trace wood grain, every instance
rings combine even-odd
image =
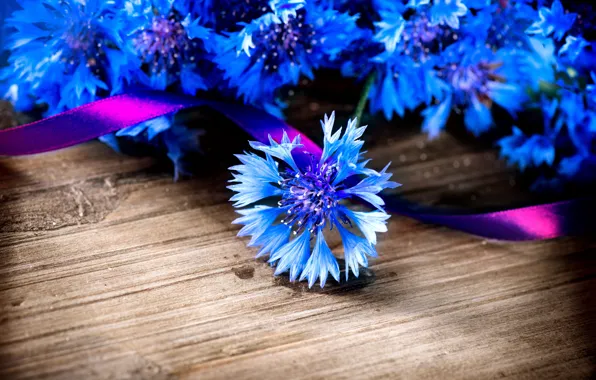
[[[96,142],[38,156],[0,159],[0,379],[324,379],[385,378],[397,379],[592,378],[595,372],[596,260],[592,238],[567,238],[544,242],[510,244],[479,239],[465,234],[395,216],[378,244],[380,256],[358,280],[310,290],[303,284],[292,284],[284,277],[273,278],[271,269],[264,261],[252,259],[256,251],[245,247],[247,240],[234,237],[239,228],[230,224],[235,216],[226,187],[235,147],[247,148],[242,135],[234,147],[204,158],[205,174],[174,184],[166,167],[149,158],[125,157]],[[394,123],[368,131],[374,167],[380,168],[388,159],[394,162],[395,179],[405,185],[396,191],[412,201],[443,205],[496,206],[536,199],[520,186],[512,172],[497,161],[494,151],[474,148],[447,135],[431,142],[411,128],[401,128]],[[342,123],[352,107],[298,99],[294,108],[309,108],[313,112],[295,112],[290,121],[316,138],[316,118],[335,107]],[[332,247],[341,253],[337,239]]]

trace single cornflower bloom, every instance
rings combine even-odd
[[[425,62],[434,54],[438,54],[443,47],[448,45],[457,39],[454,29],[449,26],[436,24],[431,22],[428,7],[421,7],[413,13],[406,9],[404,11],[404,15],[398,12],[390,12],[384,11],[380,12],[381,16],[381,21],[375,23],[376,31],[375,40],[384,44],[386,48],[386,56],[396,53],[405,56],[409,57],[415,62]]]
[[[124,27],[124,35],[128,36],[126,47],[128,55],[137,58],[143,74],[135,84],[142,84],[157,90],[172,90],[194,95],[199,91],[214,88],[219,76],[214,65],[211,61],[217,40],[211,30],[200,24],[198,18],[193,19],[190,14],[189,3],[184,1],[170,0],[126,0],[120,14],[120,22]],[[203,131],[187,127],[173,116],[157,118],[100,138],[104,142],[119,151],[132,145],[133,149],[151,150],[165,153],[174,165],[174,180],[183,175],[192,174],[188,162],[189,154],[200,153],[199,138]]]
[[[456,1],[453,9],[438,1],[431,5],[429,1],[410,1],[407,6],[397,10],[380,10],[381,20],[375,24],[376,28],[375,41],[384,44],[386,50],[372,59],[377,65],[374,80],[369,93],[370,107],[373,112],[382,111],[387,119],[391,119],[394,113],[403,116],[406,110],[413,110],[422,105],[430,105],[433,99],[443,95],[445,85],[438,77],[436,67],[438,58],[446,48],[459,40],[460,34],[457,29],[459,22],[455,23],[453,16],[458,20],[463,15],[461,5]]]
[[[199,23],[199,19],[191,19],[190,11],[185,2],[179,2],[175,0],[130,0],[125,3],[126,12],[120,14],[126,21],[129,51],[140,59],[143,64],[142,69],[149,78],[148,83],[153,89],[164,90],[172,86],[176,86],[183,92],[190,95],[195,95],[198,90],[206,90],[213,86],[209,83],[217,77],[214,66],[211,62],[213,52],[217,40],[210,29],[203,26]]]
[[[139,65],[137,61],[123,53],[122,48],[123,42],[120,35],[116,16],[118,9],[115,1],[90,0],[86,1],[68,0],[23,0],[18,3],[23,9],[15,11],[6,21],[6,26],[14,32],[9,36],[6,46],[10,51],[9,64],[0,74],[0,80],[8,82],[11,98],[17,106],[29,106],[33,103],[14,99],[14,95],[25,96],[25,92],[39,103],[48,104],[48,114],[54,114],[92,101],[119,91],[127,83],[134,78]]]
[[[339,265],[325,240],[325,232],[336,228],[343,242],[347,278],[351,270],[358,277],[360,266],[367,267],[369,257],[376,257],[376,232],[387,232],[386,221],[390,216],[383,210],[384,202],[378,195],[383,189],[394,188],[400,185],[389,180],[392,175],[386,171],[389,165],[379,172],[366,168],[367,160],[363,160],[361,149],[364,141],[359,140],[366,127],[357,127],[357,120],[350,120],[343,135],[340,130],[333,132],[334,113],[321,122],[324,135],[324,148],[320,158],[306,152],[300,152],[308,157],[307,164],[299,166],[296,151],[301,147],[299,135],[291,140],[285,131],[279,144],[270,137],[270,144],[251,142],[251,147],[264,153],[264,157],[251,153],[237,155],[242,164],[230,168],[234,172],[229,188],[237,193],[231,199],[236,207],[245,207],[270,198],[278,198],[278,203],[274,206],[262,204],[236,211],[243,216],[233,222],[244,225],[237,236],[252,236],[248,246],[261,248],[256,257],[269,254],[269,262],[276,265],[275,276],[288,271],[291,281],[307,279],[310,287],[320,278],[320,287],[324,286],[329,274],[339,282]],[[356,198],[365,201],[377,210],[368,212],[351,210],[347,201]],[[355,176],[363,176],[359,182],[355,181]]]
[[[485,132],[494,125],[493,117],[491,111],[495,103],[513,114],[520,109],[526,98],[525,89],[521,84],[508,80],[508,73],[513,69],[508,59],[509,55],[508,51],[503,50],[494,55],[489,51],[483,52],[481,48],[473,53],[468,51],[462,56],[455,55],[450,62],[440,68],[438,75],[449,87],[438,105],[427,108],[423,113],[425,117],[423,124],[423,130],[427,131],[431,138],[437,135],[444,126],[452,108],[463,109],[464,117],[464,123],[467,129],[475,135]]]
[[[355,16],[349,16],[327,8],[308,3],[293,13],[286,14],[286,20],[272,11],[252,21],[238,32],[229,34],[221,45],[222,49],[216,56],[215,60],[230,85],[245,102],[262,107],[272,113],[279,114],[283,104],[279,98],[279,91],[283,86],[296,86],[302,76],[313,79],[315,70],[325,63],[337,57],[358,36],[356,32]]]

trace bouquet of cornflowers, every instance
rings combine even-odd
[[[360,116],[367,103],[371,113],[382,113],[386,119],[400,118],[410,112],[423,115],[422,129],[432,139],[443,131],[449,119],[460,120],[469,133],[478,136],[490,130],[498,130],[496,143],[503,157],[522,170],[539,167],[545,174],[536,185],[553,185],[565,180],[590,180],[595,163],[596,101],[593,12],[589,5],[571,3],[572,10],[565,9],[560,1],[505,0],[119,0],[16,0],[19,6],[5,22],[8,34],[4,48],[9,52],[8,65],[0,71],[1,94],[23,112],[41,104],[48,116],[109,96],[141,88],[240,100],[283,118],[289,90],[299,85],[302,78],[315,79],[322,69],[331,69],[362,83],[363,95],[355,116]],[[176,176],[188,172],[187,155],[200,150],[199,139],[201,131],[189,127],[185,119],[175,116],[159,118],[100,138],[118,151],[125,145],[151,146],[165,152],[175,165]]]

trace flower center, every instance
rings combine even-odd
[[[196,42],[191,40],[187,35],[181,22],[180,16],[175,12],[171,12],[167,17],[162,15],[156,15],[153,19],[151,26],[148,30],[143,30],[134,40],[134,44],[141,53],[144,61],[150,63],[150,70],[155,74],[159,74],[167,72],[179,72],[182,61],[188,61],[195,62],[195,57],[193,51],[197,46]]]
[[[81,28],[81,25],[72,25],[68,33],[64,33],[64,40],[66,44],[70,49],[80,51],[85,51],[89,49],[95,39],[95,34],[92,29],[90,22],[86,26]]]
[[[425,62],[432,53],[436,52],[440,48],[443,34],[447,35],[451,32],[447,29],[431,25],[426,13],[421,13],[414,16],[407,21],[405,26],[401,43],[401,50],[407,55],[416,61]]]
[[[296,226],[295,234],[299,233],[302,229],[306,228],[313,233],[315,229],[324,227],[329,219],[333,210],[337,205],[340,198],[337,192],[337,188],[332,184],[338,172],[337,165],[324,163],[323,165],[314,164],[307,169],[304,173],[297,173],[290,169],[283,174],[284,179],[280,183],[283,192],[282,198],[278,203],[280,207],[288,207],[287,214],[282,223],[291,226]]]
[[[273,24],[267,29],[260,29],[255,34],[255,40],[260,41],[264,39],[265,43],[259,45],[268,50],[266,50],[254,55],[257,62],[264,59],[264,69],[268,72],[276,72],[282,62],[289,62],[292,66],[298,64],[297,57],[300,53],[299,49],[309,54],[312,52],[314,46],[322,41],[318,41],[314,38],[315,34],[313,25],[304,23],[304,13],[299,11],[296,17],[291,18],[287,23]]]
[[[86,66],[95,74],[99,76],[105,73],[105,69],[108,65],[103,47],[109,43],[102,34],[97,31],[96,26],[93,21],[89,16],[85,15],[81,8],[72,10],[72,18],[69,22],[68,27],[62,36],[62,41],[68,49],[68,53],[61,55],[61,61],[68,65],[67,72],[85,60]]]

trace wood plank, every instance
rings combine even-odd
[[[252,259],[256,251],[245,246],[247,240],[234,237],[239,227],[230,224],[236,215],[227,200],[231,194],[226,188],[231,152],[224,151],[207,174],[176,183],[155,159],[126,157],[95,142],[53,153],[0,160],[0,379],[117,379],[334,378],[419,378],[590,378],[595,372],[595,310],[596,263],[594,241],[589,238],[565,238],[545,242],[509,243],[490,241],[396,216],[389,221],[389,233],[379,237],[379,256],[357,281],[309,290],[303,283],[292,284],[283,276],[275,278],[265,261]],[[424,136],[406,129],[374,133],[370,153],[375,168],[393,159],[395,179],[405,185],[396,191],[411,200],[429,204],[495,206],[535,198],[520,186],[513,172],[497,161],[494,151],[471,147],[447,135],[429,143]],[[314,117],[299,113],[290,121],[299,126],[314,125]],[[352,108],[326,104],[317,106],[317,114],[337,106],[344,121]],[[330,240],[333,249],[342,252],[337,238]],[[314,107],[299,98],[296,107]],[[314,129],[304,128],[309,135],[316,136]]]

